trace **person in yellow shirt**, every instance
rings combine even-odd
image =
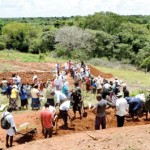
[[[13,85],[12,88],[11,94],[10,98],[9,105],[10,106],[14,109],[12,110],[18,110],[17,102],[18,94],[17,85]]]

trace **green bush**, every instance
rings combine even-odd
[[[56,52],[56,56],[59,57],[64,57],[64,56],[68,57],[68,54],[66,49],[57,49]]]
[[[149,70],[150,72],[150,56],[146,58],[145,58],[140,66],[142,68],[146,68],[148,72]]]
[[[45,55],[41,53],[39,55],[39,60],[45,60]]]
[[[0,42],[0,50],[4,50],[6,47],[6,43],[2,42]]]
[[[39,54],[41,50],[41,43],[39,39],[36,39],[32,41],[29,48],[29,52],[33,53],[34,54]]]
[[[72,50],[74,51],[70,51],[71,57],[73,59],[86,60],[90,57],[89,56],[86,51],[82,50]]]

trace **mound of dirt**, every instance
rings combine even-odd
[[[25,72],[5,72],[0,74],[0,79],[1,81],[4,77],[7,81],[11,81],[10,80],[13,74],[19,75],[21,77],[22,81],[23,84],[30,83],[28,84],[33,84],[33,80],[32,79],[34,75],[37,75],[39,79],[40,80],[44,82],[42,83],[46,83],[48,79],[53,80],[55,78],[52,72],[48,71],[50,72],[46,71],[27,71]]]
[[[9,68],[9,70],[17,70],[15,71],[8,71],[1,73],[0,74],[0,81],[4,78],[8,81],[10,81],[12,74],[16,74],[20,76],[23,84],[30,83],[28,84],[33,84],[32,77],[35,75],[37,75],[39,79],[43,81],[45,84],[48,79],[52,80],[56,77],[53,76],[54,62],[53,64],[49,63],[39,62],[41,63],[28,63],[30,62],[25,63],[17,61],[10,61],[0,60],[1,63],[6,64],[10,63],[13,67],[14,68]],[[111,78],[114,76],[111,74],[107,74],[102,72],[94,67],[90,65],[87,66],[90,68],[91,72],[94,76],[100,76],[104,78]],[[61,64],[61,68],[62,68],[63,64]]]
[[[118,128],[114,128],[90,132],[88,131],[80,133],[66,135],[59,137],[54,137],[50,139],[45,139],[30,143],[17,146],[12,148],[14,150],[35,149],[48,150],[46,149],[58,150],[56,149],[63,150],[67,150],[71,149],[74,150],[78,149],[83,150],[107,150],[105,149],[114,150],[149,150],[150,132],[150,125],[145,125],[147,126],[126,127]],[[95,137],[95,139],[91,137],[91,136]]]
[[[101,76],[102,78],[109,79],[113,77],[113,75],[111,74],[104,73],[94,67],[90,65],[87,66],[90,68],[91,74],[97,77],[97,76]]]

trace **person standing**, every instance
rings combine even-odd
[[[19,95],[21,100],[21,106],[23,109],[25,105],[27,110],[28,109],[28,105],[27,94],[26,89],[25,91],[24,85],[21,85],[21,87],[19,91]]]
[[[50,139],[52,137],[53,127],[53,114],[49,109],[49,103],[45,103],[45,108],[42,110],[41,115],[41,119],[42,131],[46,139],[47,137],[48,135]]]
[[[39,109],[41,105],[40,102],[39,97],[40,93],[39,95],[38,85],[36,85],[38,84],[34,85],[33,89],[31,90],[32,104],[31,102],[32,111],[34,108],[38,108]]]
[[[60,90],[60,87],[62,83],[62,81],[59,77],[58,75],[57,75],[54,81],[55,86],[57,91]]]
[[[71,96],[73,108],[74,116],[76,119],[76,112],[78,109],[80,116],[80,120],[82,117],[81,113],[82,105],[82,99],[81,94],[79,90],[75,89],[72,93]]]
[[[2,115],[2,117],[6,117],[6,119],[10,125],[10,128],[8,129],[6,129],[6,147],[9,148],[7,147],[12,147],[13,141],[13,137],[16,133],[16,129],[14,119],[12,114],[13,108],[12,107],[8,107],[6,113],[5,111]],[[9,140],[10,138],[10,142]]]
[[[55,106],[54,97],[54,93],[53,95],[54,91],[54,90],[51,84],[47,87],[46,92],[46,94],[47,102],[50,104],[48,105]]]
[[[124,125],[124,119],[126,114],[127,114],[129,107],[129,106],[126,99],[122,97],[122,93],[118,93],[117,96],[116,104],[116,108],[117,122],[117,127],[123,127]]]
[[[93,109],[92,108],[93,113],[97,114],[96,115],[95,120],[95,130],[99,130],[100,128],[100,124],[102,127],[102,129],[106,129],[106,111],[105,113],[107,106],[107,104],[111,106],[113,106],[113,104],[112,104],[106,100],[103,99],[101,94],[98,94],[96,97],[98,102],[97,103]]]
[[[103,99],[101,94],[98,94],[97,97],[96,96],[98,102],[97,103],[93,109],[92,108],[93,113],[97,114],[96,115],[95,122],[95,130],[99,130],[100,129],[100,125],[101,125],[103,130],[104,129],[106,128],[106,115],[105,111],[108,103],[107,101]]]
[[[67,98],[69,91],[69,83],[66,81],[63,86],[62,89],[62,93],[66,95]]]
[[[127,97],[129,97],[129,90],[127,88],[125,84],[124,83],[123,88],[124,98]]]
[[[10,105],[13,109],[14,110],[18,110],[17,100],[18,96],[18,91],[17,87],[18,89],[17,85],[13,85],[12,87],[10,99],[10,102],[9,107]]]

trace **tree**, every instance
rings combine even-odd
[[[54,50],[55,39],[55,35],[54,31],[47,31],[49,32],[44,32],[41,37],[42,41],[41,39],[41,45],[42,49],[49,50]]]
[[[23,52],[27,52],[29,48],[30,40],[30,38],[32,38],[36,36],[35,32],[33,27],[29,24],[13,22],[9,24],[8,24],[2,28],[2,34],[6,36],[7,38],[6,45],[7,43],[7,48],[11,48],[16,49]]]
[[[77,27],[73,26],[71,27],[63,27],[61,28],[56,32],[55,41],[57,43],[56,45],[56,49],[59,49],[61,47],[66,48],[66,54],[69,54],[71,50],[72,51],[77,50],[84,51],[84,54],[88,56],[90,56],[95,48],[94,43],[94,36],[91,32],[87,30],[83,30]]]

